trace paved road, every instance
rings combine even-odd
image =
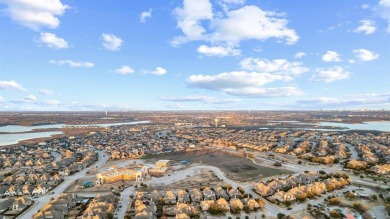
[[[65,176],[65,178],[63,182],[53,190],[51,191],[55,193],[50,195],[49,194],[39,198],[34,201],[38,202],[35,204],[27,210],[22,214],[17,217],[18,218],[22,219],[29,218],[33,218],[33,215],[39,210],[46,204],[50,201],[51,198],[55,198],[56,197],[65,191],[65,189],[69,187],[74,181],[85,176],[86,172],[96,166],[101,167],[105,164],[108,159],[109,156],[107,156],[103,157],[104,152],[98,151],[99,156],[99,160],[94,164],[87,168],[73,175],[67,176]]]
[[[344,142],[345,146],[348,147],[351,153],[351,159],[353,159],[357,160],[358,158],[358,154],[355,147],[348,143]]]
[[[51,154],[54,158],[53,162],[57,162],[61,160],[62,157],[61,153],[54,151],[52,151]]]
[[[123,206],[120,208],[118,207],[116,213],[116,217],[120,219],[124,218],[125,214],[130,202],[130,195],[134,193],[134,187],[129,187],[125,189],[124,189],[121,194],[120,200],[118,204],[118,206]]]
[[[370,212],[369,210],[369,214],[375,218],[379,219],[382,218],[386,218],[386,213],[385,206],[374,206]]]

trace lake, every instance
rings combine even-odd
[[[389,132],[390,130],[390,122],[388,121],[380,121],[376,122],[370,122],[351,124],[345,123],[325,122],[315,123],[316,125],[323,126],[330,126],[343,127],[347,128],[351,130],[369,130],[384,131]]]
[[[275,122],[288,123],[292,123],[302,125],[308,125],[322,127],[324,128],[309,127],[305,128],[297,127],[296,129],[314,130],[323,131],[338,131],[359,130],[372,130],[379,131],[390,132],[390,121],[378,121],[352,124],[348,123],[327,122],[309,123],[303,123],[299,121],[273,121]],[[279,128],[275,125],[275,129],[291,129],[289,128]],[[337,127],[341,129],[330,128],[331,127]],[[269,129],[267,128],[258,128],[261,129]],[[328,126],[329,128],[325,128]]]
[[[9,125],[0,127],[0,132],[8,132],[5,134],[0,134],[0,146],[15,144],[23,140],[33,139],[40,138],[49,137],[53,135],[60,134],[64,133],[61,131],[45,131],[33,133],[21,133],[31,131],[35,129],[40,129],[61,128],[68,125],[64,124],[54,124],[52,125],[27,126]],[[106,127],[124,125],[129,125],[142,124],[149,123],[149,121],[134,121],[132,122],[115,123],[99,124],[90,124],[74,125],[77,126],[90,126],[90,125],[102,127]]]
[[[145,123],[149,123],[149,121],[135,121],[131,122],[114,123],[100,124],[83,124],[77,125],[57,124],[46,125],[30,126],[25,126],[13,125],[1,126],[0,128],[0,132],[6,132],[13,133],[26,132],[31,131],[35,129],[45,129],[58,128],[62,128],[66,126],[92,126],[107,127],[111,126],[128,125],[141,124]]]
[[[19,142],[20,141],[24,140],[40,138],[49,137],[53,135],[59,134],[63,134],[62,133],[61,131],[54,131],[50,132],[46,132],[28,133],[22,133],[4,134],[0,134],[0,146],[15,144]]]

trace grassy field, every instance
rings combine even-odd
[[[249,181],[260,180],[265,177],[273,176],[281,174],[289,174],[294,173],[287,170],[274,168],[264,167],[255,164],[250,160],[218,151],[206,150],[202,151],[182,152],[169,153],[169,154],[150,155],[143,158],[145,159],[154,162],[160,159],[166,159],[175,161],[179,161],[186,160],[192,163],[195,163],[208,165],[215,166],[223,170],[228,177],[234,180],[239,181],[245,182]]]

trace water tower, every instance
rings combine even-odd
[[[214,119],[215,125],[215,127],[218,127],[218,122],[219,120],[218,119]]]

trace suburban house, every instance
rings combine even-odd
[[[47,193],[51,188],[51,186],[46,184],[39,184],[32,192],[33,195],[43,195]]]
[[[203,200],[202,192],[201,194],[200,191],[198,189],[194,188],[195,189],[191,189],[190,192],[191,201],[194,202],[199,202]]]
[[[216,202],[213,200],[204,200],[206,201],[202,201],[200,202],[200,206],[202,210],[203,211],[208,211],[211,205],[212,205]]]
[[[210,189],[212,188],[208,187],[205,187],[207,188],[204,188],[203,192],[203,196],[204,200],[216,200],[216,196],[214,191]]]
[[[165,191],[164,199],[165,203],[172,204],[176,203],[176,195],[171,191],[167,191],[166,193]]]
[[[12,209],[10,209],[18,212],[19,212],[23,211],[26,207],[30,206],[32,203],[31,199],[29,199],[22,197],[18,197],[20,198],[15,199],[12,205]]]
[[[230,210],[230,206],[228,202],[223,198],[221,198],[216,201],[216,205],[222,209],[226,210],[224,211],[228,211]]]
[[[178,200],[178,202],[183,203],[190,203],[191,199],[190,201],[190,197],[189,195],[185,190],[181,189],[177,192],[178,196],[177,194]]]

